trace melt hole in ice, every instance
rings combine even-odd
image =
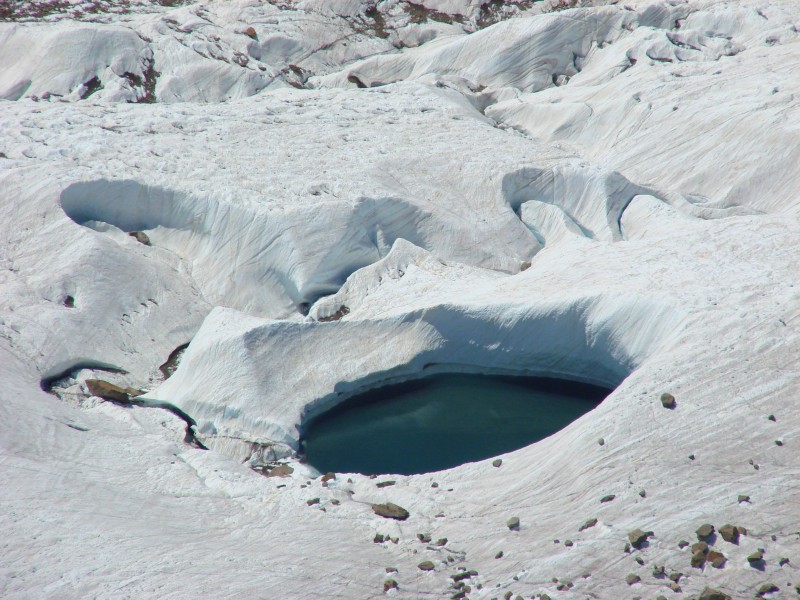
[[[488,458],[524,447],[551,435],[598,405],[612,390],[573,381],[530,377],[447,373],[440,374],[368,390],[352,397],[309,422],[304,429],[301,446],[309,464],[321,472],[352,472],[366,474],[416,474],[432,472]]]

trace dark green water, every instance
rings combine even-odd
[[[311,422],[306,429],[302,444],[309,464],[322,472],[355,472],[365,474],[418,474],[450,468],[465,463],[484,459],[518,449],[551,435],[593,408],[609,394],[610,390],[586,384],[541,378],[454,374],[441,374],[371,390],[349,399]]]

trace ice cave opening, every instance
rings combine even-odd
[[[454,373],[440,373],[426,377],[370,389],[353,396],[320,415],[305,425],[300,445],[309,464],[321,472],[406,475],[433,472],[492,457],[522,448],[555,433],[598,405],[612,390],[594,385],[572,381],[537,377]]]

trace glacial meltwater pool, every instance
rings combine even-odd
[[[450,468],[465,463],[485,459],[521,448],[555,433],[599,404],[612,391],[592,385],[554,379],[449,373],[441,374],[369,390],[351,398],[322,414],[307,425],[301,443],[309,464],[321,472],[353,472],[365,474],[418,474]]]

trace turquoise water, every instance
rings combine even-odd
[[[322,472],[355,472],[365,474],[418,474],[450,468],[465,463],[484,459],[518,449],[551,435],[593,408],[609,394],[610,390],[590,385],[560,380],[538,378],[460,374],[441,374],[371,390],[351,398],[309,423],[301,441],[308,463]]]

